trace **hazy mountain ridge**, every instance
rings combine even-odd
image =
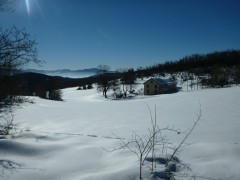
[[[50,70],[45,70],[29,69],[23,70],[23,72],[30,72],[43,74],[52,76],[56,76],[71,77],[75,77],[79,78],[82,77],[86,77],[91,76],[97,74],[98,70],[97,68],[88,68],[90,69],[74,70],[66,69]]]

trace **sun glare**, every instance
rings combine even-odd
[[[29,0],[25,0],[26,7],[28,15],[30,15],[30,7]]]

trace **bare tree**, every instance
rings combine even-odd
[[[2,30],[4,29],[0,29],[0,100],[6,96],[13,87],[11,85],[10,87],[11,75],[15,74],[18,70],[19,70],[25,65],[31,62],[39,64],[41,62],[38,58],[37,42],[36,42],[34,38],[33,38],[24,30],[20,30],[15,27],[11,27],[13,28]]]
[[[198,124],[201,118],[202,114],[201,109],[201,105],[200,108],[198,116],[197,114],[197,119],[193,124],[193,125],[189,131],[187,133],[183,139],[175,149],[172,154],[168,160],[166,164],[167,167],[169,163],[172,159],[173,159],[175,155],[183,145],[192,132]]]
[[[0,118],[0,139],[5,139],[6,137],[6,136],[10,135],[11,131],[14,129],[13,116],[13,115],[8,116],[6,115],[1,115]]]
[[[142,168],[144,160],[146,156],[150,152],[152,145],[152,137],[146,136],[139,136],[137,133],[133,132],[132,138],[129,140],[125,141],[124,139],[117,137],[117,138],[121,140],[121,146],[117,148],[115,148],[111,151],[110,152],[118,150],[127,149],[134,153],[138,158],[139,162],[139,179],[142,179]]]
[[[21,30],[17,29],[15,26],[7,30],[0,29],[0,68],[1,72],[5,70],[6,72],[10,72],[15,69],[18,69],[30,62],[38,63],[42,62],[38,59],[38,51],[36,47],[37,43],[30,35],[30,34],[25,31],[26,30]]]
[[[136,155],[139,161],[139,179],[143,179],[142,174],[142,168],[146,159],[148,159],[147,157],[151,151],[157,145],[155,144],[162,145],[166,143],[161,139],[157,138],[157,135],[163,131],[169,131],[176,132],[178,133],[179,131],[173,128],[168,127],[164,128],[161,128],[161,129],[156,126],[151,130],[149,128],[149,133],[146,135],[141,136],[135,132],[133,132],[132,137],[131,139],[126,140],[117,136],[116,137],[121,140],[121,145],[118,147],[110,151],[105,149],[106,151],[111,152],[119,150],[127,149],[129,150]],[[151,156],[152,166],[151,170],[153,173],[154,151],[152,151],[152,152],[152,158]]]
[[[155,114],[154,119],[150,108],[147,104],[150,114],[152,127],[149,129],[147,135],[140,135],[133,131],[132,138],[127,140],[119,137],[117,135],[117,138],[121,140],[121,145],[118,147],[110,151],[106,151],[110,152],[118,150],[128,149],[129,150],[137,156],[139,161],[139,179],[143,179],[142,174],[142,170],[145,160],[150,161],[151,161],[151,168],[152,174],[155,168],[156,170],[156,164],[154,168],[154,161],[156,161],[155,152],[157,150],[161,150],[163,153],[163,149],[167,148],[169,149],[173,149],[168,145],[171,143],[167,142],[167,137],[162,136],[163,131],[169,131],[178,134],[183,133],[173,127],[171,127],[159,128],[156,121],[156,106],[155,109]],[[169,159],[169,157],[168,157],[161,159],[164,161],[165,165],[165,171],[161,172],[154,172],[154,175],[160,178],[164,176],[168,179],[175,179],[175,174],[172,172],[176,170],[176,166],[174,163],[174,166],[169,166],[170,162],[175,162],[179,163],[179,160],[175,157],[176,154],[183,145],[194,129],[197,125],[201,118],[201,108],[198,116],[197,121],[195,121],[191,129],[186,134],[183,139],[178,146],[174,149],[172,154]],[[185,168],[189,169],[186,165],[181,165]],[[151,157],[146,157],[148,156],[151,151]]]
[[[107,98],[107,92],[111,89],[115,88],[117,83],[116,79],[115,79],[110,75],[112,74],[102,74],[101,76],[100,74],[97,82],[97,91],[102,92],[104,97]]]
[[[96,68],[98,68],[98,72],[97,85],[97,91],[102,92],[104,97],[107,98],[107,93],[110,89],[114,89],[117,85],[117,81],[115,77],[108,71],[110,71],[110,67],[106,65],[100,65]]]
[[[127,95],[128,90],[129,91],[132,91],[133,89],[133,85],[135,84],[136,76],[134,71],[135,70],[131,68],[131,69],[126,70],[122,72],[122,76],[121,80],[122,88],[124,95],[125,99]]]
[[[110,66],[106,65],[98,65],[97,70],[98,68],[98,73],[99,75],[107,73],[110,71]]]
[[[155,151],[155,147],[157,140],[157,135],[156,133],[158,129],[159,131],[158,125],[157,127],[157,122],[156,109],[156,105],[155,107],[155,111],[154,115],[155,113],[154,120],[153,118],[151,110],[149,106],[147,105],[148,108],[150,113],[151,121],[152,128],[151,131],[150,131],[153,136],[152,139],[152,156],[151,154],[152,158],[152,162],[151,171],[153,172],[154,167]],[[160,131],[159,133],[161,133]],[[162,142],[163,144],[163,141]]]

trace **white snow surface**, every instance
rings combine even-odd
[[[115,100],[105,99],[94,90],[78,91],[74,88],[63,89],[63,102],[45,100],[34,97],[34,104],[26,104],[21,107],[14,107],[14,120],[17,125],[17,134],[12,138],[0,140],[0,179],[19,180],[111,180],[137,179],[139,166],[137,156],[126,149],[107,153],[104,148],[110,150],[119,146],[120,140],[116,137],[131,138],[133,131],[140,135],[145,135],[151,125],[149,111],[146,104],[154,111],[155,105],[157,110],[157,122],[160,127],[173,126],[184,131],[190,129],[197,118],[201,103],[202,117],[199,124],[194,130],[187,141],[190,145],[182,148],[177,155],[183,162],[190,165],[198,179],[205,177],[215,179],[223,179],[240,180],[240,87],[217,89],[208,89],[153,96],[140,96],[126,100]],[[169,132],[168,137],[170,142],[177,145],[184,136]],[[151,179],[149,167],[144,166],[144,179]]]

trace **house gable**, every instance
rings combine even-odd
[[[152,79],[150,79],[144,83],[144,94],[146,95],[150,95],[159,94],[159,90],[160,86],[157,82]]]
[[[153,95],[167,93],[176,91],[177,87],[176,89],[176,83],[173,81],[165,79],[156,78],[152,78],[148,80],[144,83],[144,95]]]

